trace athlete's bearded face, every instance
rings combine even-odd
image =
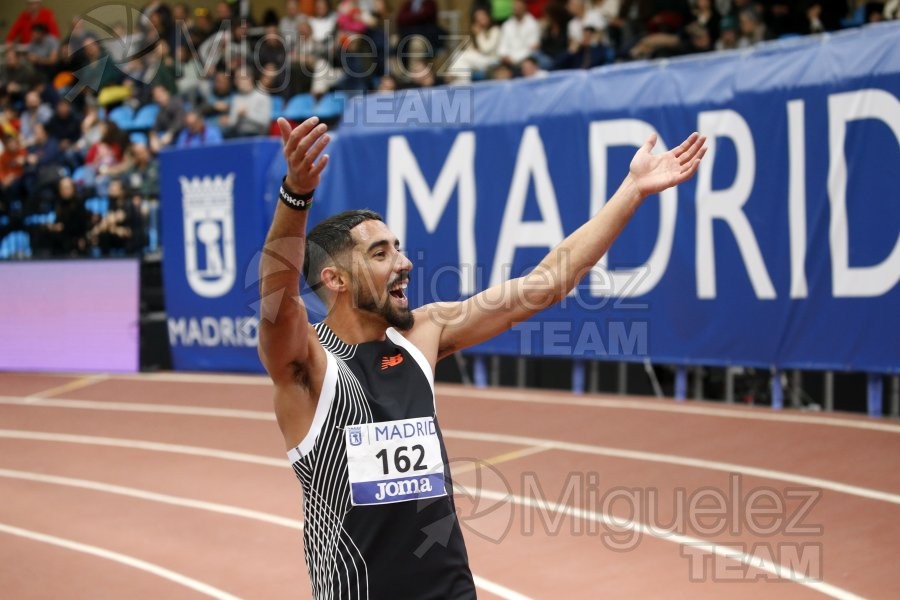
[[[410,310],[406,290],[413,263],[401,252],[399,241],[382,221],[369,220],[359,224],[351,232],[357,244],[354,249],[353,272],[351,278],[355,304],[358,309],[381,316],[388,325],[400,330],[409,330],[414,322],[414,316]]]

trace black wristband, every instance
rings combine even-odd
[[[313,203],[312,200],[315,190],[313,190],[305,194],[296,194],[288,190],[285,185],[286,176],[282,179],[282,184],[279,190],[279,198],[286,206],[294,210],[304,211],[309,209]]]

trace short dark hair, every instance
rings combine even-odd
[[[303,276],[310,288],[319,293],[319,277],[322,269],[326,266],[337,256],[353,247],[354,243],[350,231],[362,222],[370,220],[383,221],[382,215],[368,209],[356,209],[342,212],[327,218],[315,225],[309,232],[306,239],[303,269]]]

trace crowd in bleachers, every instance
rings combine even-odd
[[[157,155],[166,146],[186,147],[219,143],[222,139],[271,134],[278,115],[298,121],[314,114],[334,124],[340,117],[347,95],[495,79],[542,77],[552,70],[589,68],[613,62],[749,47],[760,41],[834,30],[898,16],[900,0],[877,2],[834,0],[530,0],[496,0],[459,3],[470,25],[467,35],[454,36],[442,25],[436,0],[399,0],[391,11],[383,0],[287,0],[280,14],[269,9],[258,23],[237,13],[239,4],[219,1],[212,11],[152,0],[126,30],[124,21],[107,24],[116,35],[103,35],[76,17],[69,28],[61,28],[52,10],[37,0],[27,0],[26,7],[7,33],[0,78],[0,257],[129,255],[157,249],[159,197]]]

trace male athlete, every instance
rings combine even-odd
[[[445,599],[475,598],[475,588],[454,506],[447,456],[435,414],[433,376],[436,362],[452,353],[487,340],[562,299],[601,258],[645,197],[686,181],[694,174],[704,153],[703,138],[694,133],[678,147],[664,154],[650,155],[656,139],[651,136],[634,157],[623,183],[602,210],[559,244],[529,274],[492,287],[464,301],[434,303],[411,311],[405,292],[412,264],[378,214],[366,210],[348,211],[323,220],[306,235],[308,208],[329,156],[322,154],[329,141],[325,126],[314,117],[292,129],[285,119],[278,119],[288,167],[260,265],[262,308],[259,353],[275,385],[275,410],[293,468],[303,487],[305,555],[314,598]],[[328,307],[323,322],[310,326],[300,292],[301,274]],[[428,533],[445,526],[438,544]]]

